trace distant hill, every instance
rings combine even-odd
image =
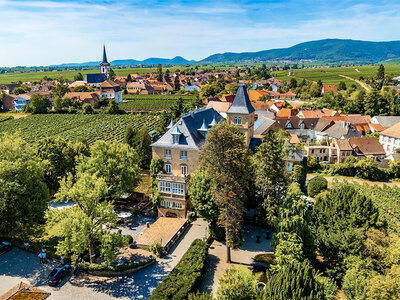
[[[173,64],[175,65],[180,64],[184,64],[193,63],[196,61],[189,61],[180,56],[175,57],[171,59],[163,58],[149,58],[142,61],[131,59],[114,60],[110,62],[111,66],[126,65],[138,65],[142,64],[145,65],[168,64]],[[93,62],[73,63],[68,63],[57,65],[51,65],[54,66],[58,66],[62,67],[75,66],[73,67],[80,66],[97,66],[102,62],[100,61],[91,61]]]
[[[400,58],[400,41],[380,42],[375,42],[341,39],[326,39],[301,43],[288,48],[274,49],[255,52],[231,53],[214,54],[200,61],[202,63],[215,63],[238,62],[252,62],[282,60],[298,61],[305,60],[321,61],[335,63],[344,63],[348,62],[361,63],[375,63],[389,59]]]
[[[204,63],[233,63],[279,61],[287,60],[297,62],[303,60],[310,60],[318,62],[337,63],[377,63],[383,61],[387,63],[399,62],[400,58],[400,41],[378,42],[363,41],[347,39],[325,39],[323,40],[311,41],[298,44],[288,48],[275,49],[253,52],[234,53],[230,52],[215,54],[197,62],[193,60],[189,61],[180,56],[177,56],[171,59],[163,58],[149,58],[144,60],[124,59],[111,61],[111,66],[126,65],[146,65],[167,64],[176,65],[181,64]],[[71,63],[56,65],[61,67],[74,66],[98,66],[101,61],[93,61],[95,62]]]

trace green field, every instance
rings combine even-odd
[[[159,123],[159,117],[157,113],[140,113],[138,114],[112,115],[98,114],[94,115],[72,114],[55,114],[33,115],[21,118],[0,122],[0,133],[5,132],[13,132],[20,131],[23,138],[29,142],[35,142],[42,138],[47,137],[60,136],[65,139],[71,141],[76,141],[80,138],[87,139],[90,144],[97,140],[118,141],[122,141],[124,137],[127,125],[131,125],[134,128],[140,128],[145,124],[149,131],[155,129]]]
[[[83,76],[90,73],[100,73],[99,69],[94,70],[68,71],[55,71],[39,72],[17,73],[6,73],[0,74],[0,84],[8,84],[14,82],[31,82],[38,81],[42,80],[45,76],[49,78],[56,79],[62,78],[69,80],[73,80],[75,75],[81,72]],[[143,74],[156,71],[156,68],[132,68],[128,69],[114,69],[117,76],[126,76],[129,74],[133,74],[138,73]],[[180,66],[167,68],[172,72],[178,69],[183,69],[186,67],[181,67]],[[163,69],[166,70],[166,68]]]
[[[324,84],[333,84],[337,85],[340,81],[344,81],[346,84],[348,86],[354,83],[357,87],[361,88],[357,83],[352,80],[338,76],[343,75],[350,77],[354,79],[359,79],[361,76],[365,78],[369,77],[373,77],[377,75],[378,65],[374,66],[345,67],[328,68],[308,69],[300,69],[290,70],[293,72],[293,76],[288,76],[288,71],[279,71],[273,72],[274,77],[281,80],[288,81],[293,77],[300,81],[303,79],[316,82],[320,79]],[[385,65],[385,73],[390,75],[394,77],[400,75],[400,64],[393,64],[391,65]]]
[[[124,103],[120,104],[120,109],[167,109],[176,103],[179,98],[181,98],[185,101],[193,100],[193,96],[187,95],[124,95],[123,97]]]

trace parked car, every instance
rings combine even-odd
[[[51,286],[55,286],[59,284],[62,279],[65,278],[66,275],[72,271],[72,269],[71,265],[67,264],[63,264],[65,265],[61,265],[53,269],[46,279],[47,284]]]
[[[8,242],[4,241],[0,243],[0,254],[2,254],[6,252],[11,250],[12,246],[11,242]]]

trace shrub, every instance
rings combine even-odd
[[[187,299],[189,294],[197,290],[201,282],[209,245],[205,242],[197,238],[191,245],[180,261],[175,267],[164,279],[157,287],[154,291],[149,300],[168,299]]]
[[[316,157],[312,156],[311,156],[307,158],[307,166],[308,170],[312,171],[320,169],[320,165],[319,162],[318,162]]]
[[[163,250],[163,249],[162,245],[158,242],[153,242],[151,245],[150,243],[149,250],[152,252],[157,256],[160,257]]]
[[[255,299],[256,295],[256,283],[251,271],[243,266],[233,267],[229,269],[226,269],[224,274],[219,280],[219,286],[217,292],[217,296],[218,300],[234,300],[251,299]]]
[[[140,262],[127,264],[118,265],[114,266],[108,265],[104,265],[92,263],[84,262],[85,263],[80,263],[79,266],[82,270],[87,271],[112,271],[119,272],[124,271],[138,267],[146,264],[156,259],[153,257],[151,257],[146,260]]]
[[[317,195],[323,190],[327,189],[328,182],[327,181],[324,177],[320,176],[315,176],[317,177],[312,178],[309,183],[307,189],[308,195],[312,197],[314,197]]]

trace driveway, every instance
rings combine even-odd
[[[204,236],[208,224],[204,220],[199,219],[190,225],[186,232],[183,234],[167,256],[161,258],[154,264],[138,272],[128,276],[117,278],[110,278],[90,276],[83,274],[70,278],[62,283],[60,287],[49,287],[45,284],[45,280],[50,271],[55,265],[49,262],[49,265],[40,265],[39,260],[35,255],[16,248],[0,256],[0,295],[4,293],[21,281],[29,283],[52,293],[48,300],[59,299],[126,299],[147,299],[158,284],[174,267],[179,261],[194,240]]]

